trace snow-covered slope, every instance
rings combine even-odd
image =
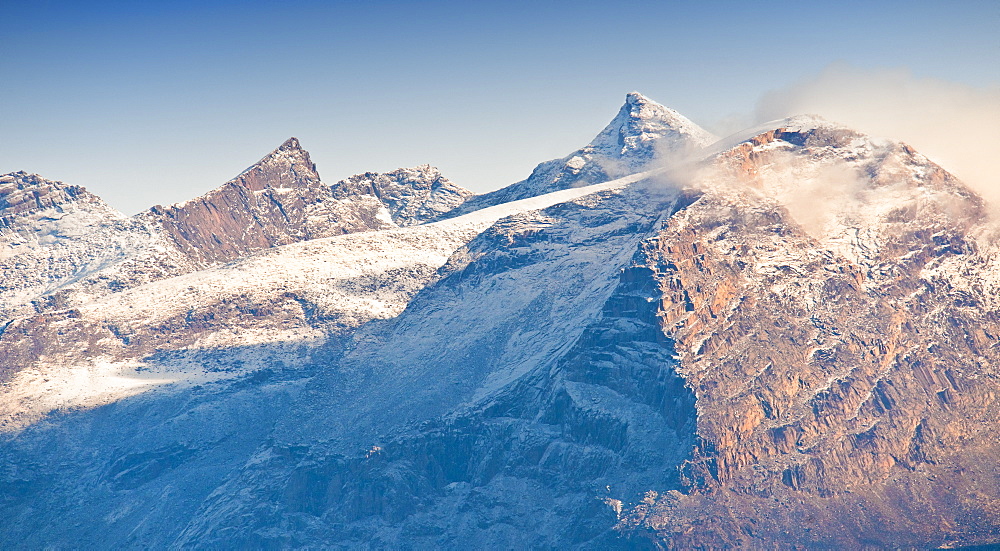
[[[361,195],[370,195],[376,197],[385,204],[394,223],[400,226],[408,226],[420,224],[436,219],[459,206],[473,194],[444,177],[437,168],[425,164],[412,168],[401,168],[384,174],[372,173],[358,174],[334,184],[333,191],[335,196],[342,197]]]
[[[0,434],[1,546],[70,547],[89,541],[110,547],[383,548],[858,548],[866,546],[926,548],[1000,542],[999,442],[992,428],[999,407],[1000,328],[998,250],[982,200],[906,144],[869,137],[813,116],[780,121],[719,142],[669,167],[587,187],[568,175],[548,182],[566,189],[477,210],[436,223],[398,227],[384,214],[387,228],[267,247],[231,262],[143,284],[14,321],[0,335],[0,364],[24,367],[2,386],[6,429]],[[640,122],[650,117],[639,98],[591,145],[583,165],[620,154],[621,170],[645,167],[667,130]],[[426,206],[426,187],[392,196]],[[373,179],[371,198],[401,183]]]
[[[636,92],[631,92],[615,118],[586,146],[562,158],[540,163],[527,179],[498,190],[471,198],[446,216],[455,216],[483,207],[568,188],[593,184],[614,179],[630,174],[664,166],[674,159],[681,159],[715,142],[717,138],[677,112],[655,102]]]
[[[165,237],[139,220],[126,217],[83,188],[63,184],[21,172],[0,176],[0,321],[5,324],[15,316],[65,306],[57,290],[77,284],[92,274],[108,270],[129,258],[160,257],[157,262],[163,266],[185,264],[184,260]],[[111,292],[117,285],[112,279],[106,278],[93,284],[97,294]],[[128,281],[142,280],[143,275],[138,272],[128,274]]]
[[[0,353],[0,362],[17,368],[0,402],[0,426],[19,427],[58,407],[79,407],[107,403],[163,382],[204,381],[206,369],[183,358],[174,362],[162,352],[224,349],[286,342],[323,342],[328,336],[358,327],[371,320],[396,317],[423,286],[437,278],[437,271],[458,248],[503,217],[548,206],[588,194],[617,189],[643,177],[639,175],[585,188],[566,190],[485,209],[455,219],[409,228],[359,233],[314,240],[269,249],[238,262],[155,281],[78,305],[71,309],[13,320],[0,336],[5,348]],[[247,370],[260,366],[250,361]]]

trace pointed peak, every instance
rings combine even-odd
[[[225,191],[229,185],[245,186],[254,191],[258,191],[268,188],[288,188],[319,185],[321,181],[315,165],[311,160],[308,152],[302,149],[297,137],[290,137],[278,147],[228,181],[223,185],[193,199],[173,204],[170,208],[183,208],[195,201],[205,200]]]
[[[646,163],[658,152],[702,147],[714,142],[717,138],[674,110],[664,106],[636,91],[627,93],[625,103],[613,121],[591,142],[590,146],[604,155],[612,158],[635,157]]]
[[[286,159],[290,157],[299,157],[304,156],[308,159],[309,153],[303,149],[299,141],[296,137],[291,137],[286,140],[278,147],[263,157],[258,161],[246,169],[242,174],[259,166],[265,163],[272,162],[279,159]]]
[[[626,94],[626,100],[619,114],[634,120],[652,120],[672,126],[678,125],[685,126],[694,124],[675,110],[665,106],[636,91]]]
[[[236,181],[251,171],[261,169],[262,166],[271,164],[276,162],[283,164],[296,164],[301,163],[310,167],[313,172],[315,172],[315,167],[311,161],[308,152],[302,148],[299,140],[295,137],[290,137],[281,144],[280,146],[269,153],[235,177],[229,182]]]
[[[634,90],[626,95],[625,103],[622,106],[619,115],[621,117],[626,117],[633,120],[656,120],[667,123],[672,125],[681,120],[688,122],[685,118],[676,111],[661,104]]]
[[[275,151],[301,150],[302,148],[299,141],[296,137],[290,137],[278,147]]]
[[[637,91],[631,91],[626,96],[626,105],[639,105],[652,103],[653,104],[660,105],[656,102],[651,100]]]

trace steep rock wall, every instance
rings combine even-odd
[[[664,333],[677,342],[681,373],[696,395],[698,445],[683,469],[686,493],[658,491],[632,509],[621,525],[647,531],[648,536],[668,548],[772,545],[784,548],[889,546],[918,547],[995,542],[1000,536],[1000,478],[995,470],[1000,450],[989,421],[1000,409],[999,317],[982,289],[966,289],[957,275],[937,269],[958,262],[974,266],[983,253],[971,234],[984,221],[981,202],[933,167],[908,180],[912,150],[894,148],[865,166],[870,188],[910,189],[917,199],[894,203],[895,210],[878,214],[869,242],[842,248],[830,246],[829,234],[809,232],[771,194],[774,140],[789,140],[810,155],[854,134],[763,134],[724,158],[761,192],[708,189],[696,203],[670,220],[656,241],[664,271],[660,317]]]
[[[374,196],[362,196],[339,201],[335,199],[329,186],[323,184],[307,152],[303,150],[295,138],[291,138],[266,157],[220,188],[194,200],[170,207],[153,207],[146,216],[158,223],[186,254],[206,265],[234,260],[257,250],[309,239],[389,227],[378,215],[383,206]]]

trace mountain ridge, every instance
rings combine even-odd
[[[544,162],[536,166],[528,178],[500,189],[475,196],[444,216],[456,216],[483,207],[566,188],[603,182],[627,174],[655,168],[654,164],[661,162],[666,165],[664,157],[692,153],[716,141],[715,137],[675,111],[657,103],[636,92],[631,92],[615,117],[590,143],[562,158]]]
[[[385,176],[370,173],[369,178],[392,180],[393,198],[387,201],[358,189],[345,194],[342,182],[330,187],[322,182],[308,154],[293,136],[235,177],[201,196],[167,207],[157,206],[128,218],[82,188],[19,173],[3,176],[12,190],[16,179],[35,178],[34,186],[69,190],[93,206],[85,218],[59,213],[32,221],[27,214],[10,218],[5,234],[8,238],[2,257],[23,269],[6,271],[0,282],[6,302],[0,310],[0,318],[66,307],[162,278],[171,277],[239,259],[273,246],[334,235],[414,224],[460,201],[470,193],[444,178],[435,168],[400,169]],[[68,195],[62,198],[68,206],[80,203]]]
[[[1000,454],[990,423],[999,407],[1000,251],[984,234],[991,223],[984,201],[940,167],[902,142],[878,139],[811,116],[780,120],[690,151],[683,162],[668,163],[656,153],[662,131],[637,125],[624,135],[602,132],[595,141],[636,157],[623,165],[653,169],[587,186],[569,176],[518,189],[529,197],[490,206],[451,188],[431,167],[403,171],[363,174],[331,186],[343,198],[366,197],[384,207],[386,228],[304,240],[240,253],[236,259],[67,304],[14,320],[0,331],[0,366],[24,366],[0,393],[8,425],[0,435],[0,480],[12,491],[0,506],[10,525],[0,530],[0,541],[38,546],[101,540],[120,546],[376,547],[465,548],[472,546],[600,548],[950,546],[1000,542],[1000,477],[990,469]],[[631,93],[609,128],[626,128],[619,115],[654,106]],[[301,158],[282,165],[267,181],[292,181],[288,166],[309,167]],[[594,160],[614,154],[589,152],[593,175],[610,174]],[[402,213],[425,223],[396,223]],[[437,182],[445,201],[431,200]],[[575,154],[552,164],[565,169]]]
[[[293,137],[225,184],[197,198],[166,208],[155,206],[148,211],[149,222],[159,224],[186,254],[206,265],[234,260],[253,251],[293,242],[332,235],[386,228],[386,224],[377,216],[383,205],[377,201],[362,199],[349,205],[336,201],[329,187],[322,182],[308,154]]]

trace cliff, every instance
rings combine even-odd
[[[378,216],[383,206],[377,198],[365,195],[339,199],[334,196],[330,187],[322,182],[308,154],[295,138],[290,138],[274,151],[222,186],[196,199],[169,207],[153,207],[147,215],[152,222],[160,224],[168,236],[190,257],[205,265],[231,261],[258,250],[305,240],[388,227],[387,223]]]

